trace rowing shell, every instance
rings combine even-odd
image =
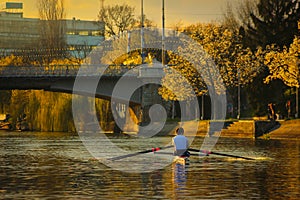
[[[189,158],[185,156],[175,156],[173,160],[173,163],[184,165],[188,165],[189,163]]]

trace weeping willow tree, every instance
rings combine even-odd
[[[11,95],[11,91],[0,91],[0,114],[3,114],[8,113],[9,109],[7,108],[9,108],[11,97],[10,99]]]
[[[15,128],[18,118],[23,118],[24,114],[26,115],[26,121],[28,122],[30,130],[41,131],[53,131],[74,132],[75,128],[73,120],[72,109],[72,95],[63,93],[40,91],[42,90],[13,90],[9,91],[0,91],[0,109],[1,113],[9,113],[11,117],[10,121]],[[100,123],[104,130],[109,130],[109,124],[112,120],[110,108],[110,102],[106,100],[98,99],[96,101],[97,116],[99,116]],[[1,66],[0,70],[6,70],[6,66],[23,66],[23,61],[21,57],[12,55],[0,58]],[[49,66],[54,65],[65,65],[72,64],[76,65],[80,64],[82,60],[73,58],[75,59],[53,59]]]
[[[30,99],[29,98],[29,91],[24,91],[14,90],[12,91],[11,92],[11,101],[10,99],[11,105],[10,103],[9,109],[12,119],[11,119],[13,127],[15,127],[17,120],[17,119],[27,111],[27,106]]]
[[[51,92],[36,90],[12,90],[9,99],[10,104],[7,107],[6,111],[11,111],[10,113],[12,117],[11,121],[12,121],[14,128],[18,118],[25,114],[27,116],[26,119],[29,125],[30,130],[37,131],[46,131],[75,132],[75,128],[73,119],[72,108],[72,94],[59,93],[55,92]],[[112,129],[111,122],[112,124],[113,119],[109,101],[101,99],[96,99],[95,102],[96,112],[99,122],[99,124],[103,130],[108,131]]]

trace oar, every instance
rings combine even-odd
[[[173,147],[171,144],[170,146],[160,147],[158,147],[142,151],[130,154],[119,156],[108,159],[113,161],[118,160],[125,158],[132,157],[137,155],[142,154],[153,152],[159,151],[160,150],[169,148]]]
[[[215,152],[206,150],[200,150],[191,148],[187,149],[190,151],[199,152],[206,154],[212,154],[222,156],[237,158],[239,158],[247,160],[255,160],[255,159],[247,157],[233,155],[222,153]]]
[[[175,155],[171,152],[154,152],[154,154],[160,154],[171,155]],[[199,156],[199,154],[194,153],[190,153],[190,156]]]

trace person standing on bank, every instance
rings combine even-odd
[[[190,155],[190,154],[187,149],[188,149],[189,145],[188,140],[183,134],[184,134],[184,129],[181,127],[180,127],[176,129],[176,135],[172,140],[172,145],[174,145],[174,155],[179,156],[185,156],[189,157]]]

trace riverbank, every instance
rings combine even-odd
[[[228,137],[251,138],[274,139],[287,139],[300,140],[300,119],[296,119],[292,120],[281,120],[277,121],[263,120],[237,120],[215,121],[204,120],[198,121],[190,121],[182,123],[181,124],[185,130],[185,136],[195,136],[195,132],[197,136],[205,136],[208,134],[213,136],[215,132],[221,132],[220,137]],[[160,133],[160,135],[175,135],[175,129],[180,125],[176,122],[170,122],[165,125],[164,129]],[[194,128],[198,126],[198,128]]]
[[[268,139],[279,139],[296,140],[300,140],[300,119],[296,119],[292,120],[278,121],[279,122],[279,126],[277,128],[262,136],[259,138]]]

